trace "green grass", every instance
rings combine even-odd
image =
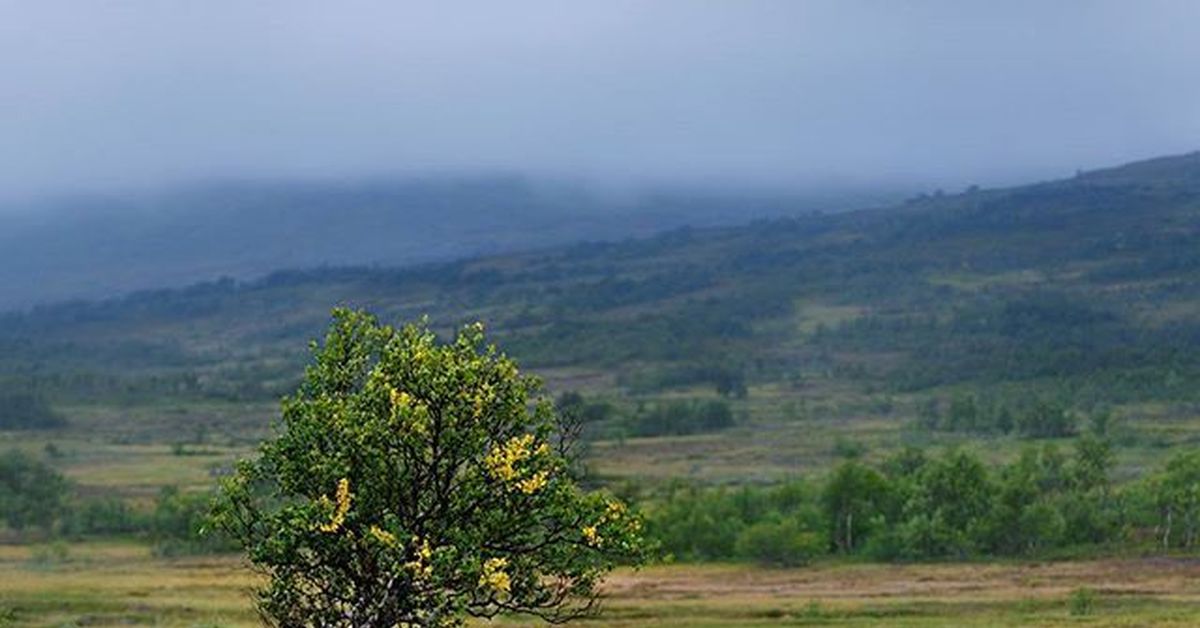
[[[599,476],[616,481],[659,482],[680,479],[719,484],[777,482],[791,477],[821,475],[839,460],[838,441],[862,445],[866,461],[879,461],[908,444],[924,447],[966,446],[994,464],[1013,460],[1023,447],[1055,442],[1069,454],[1071,440],[1031,440],[1010,436],[988,437],[958,433],[925,431],[913,428],[919,396],[870,394],[845,383],[815,380],[796,387],[784,383],[752,385],[748,399],[731,401],[739,425],[726,431],[688,436],[606,440],[591,444],[588,463]],[[207,402],[181,411],[173,405],[154,405],[127,410],[103,405],[75,414],[89,417],[64,430],[44,432],[0,432],[0,449],[17,448],[42,456],[50,443],[58,454],[46,459],[86,492],[145,498],[168,484],[191,490],[210,486],[236,459],[252,454],[256,441],[266,435],[278,409],[275,404],[242,404]],[[1134,479],[1160,467],[1167,452],[1196,444],[1200,428],[1200,414],[1185,405],[1158,402],[1133,404],[1117,408],[1119,432],[1115,478],[1119,481]],[[600,391],[605,379],[594,371],[578,369],[550,369],[550,381],[582,383]],[[712,395],[709,391],[680,390],[669,396]],[[891,410],[880,409],[887,400]]]

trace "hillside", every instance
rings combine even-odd
[[[36,391],[64,410],[77,428],[126,442],[151,442],[203,425],[208,439],[245,444],[262,432],[273,401],[297,380],[308,342],[320,334],[334,304],[366,307],[389,321],[428,315],[441,331],[478,318],[526,368],[546,376],[554,393],[575,389],[613,404],[595,426],[595,454],[606,472],[723,478],[764,476],[822,465],[842,439],[881,449],[905,442],[1005,436],[1005,442],[1056,435],[1036,429],[1020,434],[998,423],[1005,415],[1034,416],[1046,403],[1082,418],[1112,409],[1127,431],[1126,464],[1136,464],[1159,448],[1190,440],[1200,377],[1200,152],[1021,187],[915,198],[898,207],[847,213],[808,213],[741,226],[679,229],[644,239],[585,244],[397,269],[349,267],[286,271],[248,282],[226,280],[96,302],[68,303],[5,315],[0,333],[0,372],[7,386]],[[623,440],[626,436],[655,435],[637,426],[656,405],[676,398],[723,399],[734,411],[736,427],[712,436],[670,429],[659,438]]]
[[[782,215],[799,207],[851,209],[900,197],[894,190],[826,187],[802,193],[757,194],[718,190],[696,191],[640,189],[615,193],[566,182],[536,181],[514,176],[449,176],[347,181],[226,181],[99,197],[84,196],[0,209],[0,311],[71,299],[105,299],[137,290],[176,287],[223,276],[250,281],[282,268],[359,265],[401,266],[560,245],[570,242],[643,236],[682,225],[719,225]]]

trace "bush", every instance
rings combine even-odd
[[[862,443],[839,436],[836,440],[832,449],[832,453],[835,457],[847,460],[855,460],[860,458],[867,453],[867,447]]]
[[[738,537],[736,544],[736,550],[739,557],[769,566],[790,567],[805,565],[824,552],[827,542],[820,533],[803,529],[795,520],[784,519],[776,521],[763,521],[745,528]]]
[[[1096,594],[1091,588],[1082,587],[1074,590],[1070,595],[1068,605],[1070,615],[1075,616],[1088,616],[1092,614],[1095,606]]]
[[[1017,417],[1016,427],[1022,436],[1033,438],[1059,438],[1072,436],[1076,434],[1078,420],[1075,414],[1063,405],[1058,403],[1045,401],[1038,401],[1029,411]]]
[[[122,535],[138,533],[148,529],[150,522],[146,515],[135,510],[124,501],[114,498],[101,498],[82,501],[71,508],[62,521],[62,533],[74,537],[97,535]]]
[[[52,468],[22,452],[14,450],[0,456],[0,522],[16,530],[34,527],[49,529],[62,512],[68,488],[66,480]]]
[[[209,526],[212,498],[209,493],[184,493],[173,487],[166,487],[161,492],[151,519],[151,530],[155,555],[166,556],[212,553],[233,551],[237,548],[228,537]]]
[[[737,538],[745,524],[733,501],[725,491],[703,490],[695,488],[677,488],[670,493],[653,512],[648,513],[647,526],[647,536],[658,542],[663,551],[677,558],[685,560],[716,560],[733,558]]]
[[[666,553],[683,560],[727,560],[741,558],[754,558],[742,552],[747,546],[739,546],[747,529],[761,523],[789,522],[800,530],[821,530],[825,525],[815,498],[804,484],[793,481],[769,488],[744,487],[736,490],[676,486],[647,514],[647,536],[656,542]],[[817,552],[823,551],[823,546],[817,546]]]

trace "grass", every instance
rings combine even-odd
[[[666,565],[616,573],[606,582],[602,616],[582,622],[588,626],[748,626],[793,625],[986,626],[1015,624],[1049,626],[1194,625],[1200,621],[1200,562],[1184,559],[1147,559],[1134,558],[1067,562],[889,565],[826,563],[803,569],[775,570],[739,565]],[[249,591],[256,581],[235,556],[165,559],[153,557],[146,546],[131,542],[73,543],[51,561],[35,560],[39,547],[2,546],[0,555],[0,617],[11,617],[13,626],[55,626],[141,624],[171,627],[258,626]],[[506,626],[530,623],[512,616],[494,622]]]
[[[680,479],[718,484],[773,482],[798,476],[812,477],[826,472],[840,460],[838,442],[863,446],[866,461],[877,462],[908,444],[924,447],[961,446],[972,448],[991,463],[1013,460],[1022,448],[1041,443],[1012,436],[987,436],[913,429],[920,398],[898,394],[870,393],[843,382],[817,378],[797,384],[773,383],[753,386],[747,399],[731,401],[739,425],[721,432],[677,437],[637,438],[596,442],[590,449],[590,463],[595,473],[609,480],[651,483]],[[122,413],[119,408],[100,407],[78,412],[69,429],[44,432],[0,432],[0,450],[16,448],[42,456],[51,444],[55,454],[46,458],[87,493],[139,499],[155,495],[164,484],[189,489],[206,488],[235,460],[251,454],[279,409],[273,404],[208,403],[184,411],[172,406],[142,407]],[[1118,407],[1119,429],[1131,438],[1118,441],[1115,480],[1134,479],[1160,467],[1165,452],[1195,444],[1200,428],[1200,415],[1188,404],[1142,403]],[[551,369],[546,379],[565,388],[611,385],[595,371],[580,369]],[[678,391],[679,396],[712,396],[711,390]],[[1071,441],[1061,440],[1056,443],[1069,454]],[[212,426],[205,431],[186,427],[199,424]]]
[[[176,486],[185,490],[206,489],[214,486],[214,478],[228,468],[234,460],[251,454],[253,448],[243,445],[236,446],[199,444],[187,444],[181,448],[165,443],[151,444],[114,442],[98,437],[90,437],[69,433],[52,436],[34,433],[0,433],[0,450],[12,448],[23,450],[35,455],[44,456],[48,444],[52,443],[56,454],[45,458],[75,484],[81,494],[140,499],[155,496],[163,486]]]
[[[15,616],[17,626],[99,625],[132,623],[168,626],[248,626],[258,624],[247,593],[253,582],[252,576],[240,569],[237,559],[212,557],[167,560],[152,557],[149,548],[138,543],[113,543],[71,544],[64,559],[50,565],[34,560],[36,547],[0,547],[0,608],[9,608]]]

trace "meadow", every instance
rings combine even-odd
[[[588,626],[659,626],[888,625],[899,626],[1088,625],[1092,626],[1193,625],[1200,619],[1200,562],[1185,557],[1128,558],[1059,562],[1009,562],[887,565],[833,562],[797,569],[769,569],[727,564],[657,566],[616,572],[604,586],[603,615],[579,623]],[[0,618],[9,626],[151,625],[169,627],[258,626],[249,591],[256,580],[236,556],[156,558],[146,545],[132,542],[82,543],[0,547]],[[497,625],[523,625],[519,617],[505,617],[490,623]]]

